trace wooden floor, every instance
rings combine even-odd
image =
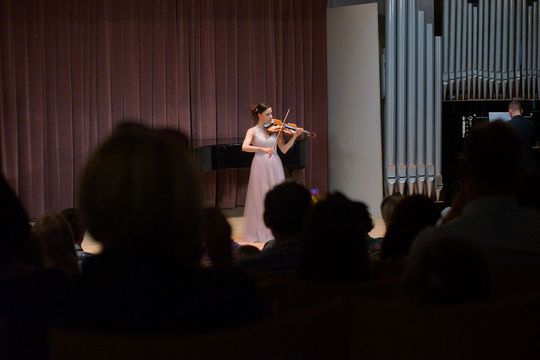
[[[223,211],[229,222],[232,228],[232,238],[241,245],[250,244],[262,249],[263,243],[251,243],[242,241],[241,236],[243,228],[243,208],[237,208],[235,209],[227,209]],[[87,233],[83,242],[82,246],[85,251],[96,254],[101,252],[101,245],[98,243]],[[374,228],[370,233],[370,236],[375,238],[384,236],[385,230],[385,226],[382,218],[373,216]]]

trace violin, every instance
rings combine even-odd
[[[288,122],[283,126],[283,122],[279,119],[272,119],[272,120],[263,124],[263,127],[270,133],[279,133],[280,131],[288,135],[293,135],[298,128],[296,124]],[[303,133],[311,137],[315,137],[316,135],[315,133],[305,130],[304,129]],[[282,126],[284,130],[281,130]]]

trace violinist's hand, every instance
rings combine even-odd
[[[269,159],[271,156],[272,158],[273,153],[273,149],[271,148],[262,148],[263,152],[266,152],[264,153],[268,154]]]
[[[298,127],[294,133],[293,136],[296,138],[301,135],[304,131],[304,129],[299,127]]]

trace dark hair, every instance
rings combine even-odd
[[[66,219],[71,228],[73,234],[74,242],[80,246],[83,241],[86,229],[81,220],[81,215],[79,209],[71,208],[67,208],[62,210],[60,214]]]
[[[236,260],[239,261],[251,258],[253,258],[257,256],[261,253],[260,249],[252,245],[242,245],[237,249],[236,250]]]
[[[475,127],[468,138],[466,140],[464,150],[464,174],[469,180],[473,180],[484,184],[499,185],[507,185],[513,182],[521,169],[522,150],[520,138],[513,128],[508,124],[501,121],[495,121]]]
[[[251,111],[252,118],[254,121],[258,121],[258,115],[264,113],[270,106],[264,103],[260,103],[256,105],[252,107],[251,107],[250,111]]]
[[[522,111],[523,109],[520,101],[518,100],[513,100],[509,103],[508,108],[509,110],[516,111]]]
[[[203,213],[202,240],[203,246],[211,262],[213,267],[228,267],[232,266],[233,257],[232,250],[233,241],[231,237],[232,229],[223,213],[217,208],[204,208]]]
[[[304,236],[304,251],[299,273],[301,278],[319,281],[359,281],[366,280],[369,275],[369,266],[366,241],[367,234],[374,227],[368,209],[363,203],[351,201],[340,193],[334,193],[329,195],[314,206],[306,221],[306,228]]]
[[[141,127],[123,127],[116,130],[97,150],[89,159],[81,176],[80,199],[82,216],[90,234],[107,249],[114,248],[129,249],[147,254],[151,251],[156,255],[176,256],[176,260],[184,264],[196,266],[200,258],[200,240],[199,235],[201,216],[199,185],[191,155],[179,136],[164,135],[163,131]]]
[[[303,186],[294,182],[285,182],[276,186],[266,194],[264,202],[264,219],[267,226],[274,232],[281,234],[286,234],[295,235],[301,233],[306,215],[311,207],[312,201],[309,191]]]
[[[423,195],[417,194],[403,198],[397,205],[391,217],[383,240],[381,246],[382,257],[385,259],[394,259],[400,256],[407,254],[414,239],[420,231],[430,226],[435,225],[440,216],[440,212],[433,200]]]

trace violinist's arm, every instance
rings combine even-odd
[[[272,148],[267,148],[259,147],[251,145],[251,144],[253,137],[253,129],[250,128],[246,133],[246,135],[242,145],[242,151],[247,152],[255,153],[256,152],[263,152],[269,154],[270,157],[272,153]]]
[[[297,128],[297,129],[290,139],[285,143],[282,136],[279,137],[278,141],[278,145],[281,152],[285,154],[294,144],[295,140],[303,133],[303,128]]]

